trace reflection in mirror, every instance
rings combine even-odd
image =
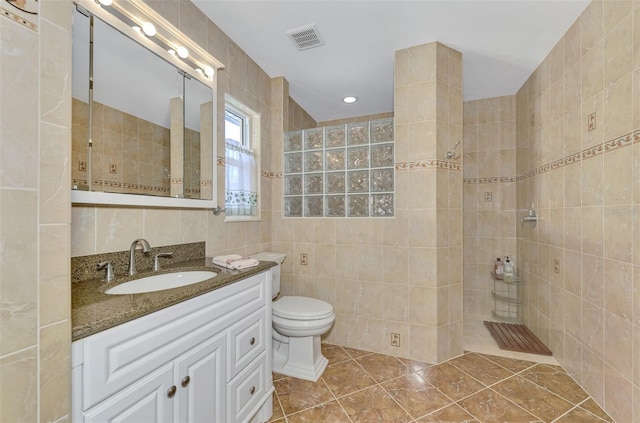
[[[213,106],[211,89],[194,78],[185,78],[185,100],[184,109],[185,113],[184,154],[184,196],[191,198],[211,198],[211,179],[202,175],[211,175],[212,169],[211,162],[207,158],[212,156],[212,148],[200,140],[213,139]]]
[[[93,63],[92,70],[89,44],[91,29],[90,18],[73,9],[73,106],[72,117],[73,139],[73,188],[116,193],[211,199],[211,194],[201,188],[211,181],[211,176],[203,177],[202,167],[212,170],[213,156],[213,133],[210,128],[213,124],[212,88],[187,75],[173,65],[96,17],[93,17]],[[93,90],[88,90],[91,71],[93,75]],[[206,120],[201,122],[203,112]]]

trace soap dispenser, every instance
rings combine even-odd
[[[506,260],[504,264],[504,276],[507,277],[514,277],[515,275],[515,269],[513,263],[510,261],[509,256],[506,256]]]

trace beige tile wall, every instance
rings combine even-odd
[[[525,176],[517,186],[517,207],[522,210],[534,204],[542,218],[536,229],[518,224],[518,255],[528,288],[527,297],[527,323],[549,345],[560,362],[618,422],[640,421],[640,279],[640,99],[640,1],[606,1],[592,2],[519,91],[516,97],[517,125],[517,173]],[[595,128],[588,128],[594,112]],[[558,273],[554,271],[554,259],[559,261]]]
[[[462,134],[461,54],[436,43],[400,51],[396,60],[396,163],[406,170],[396,172],[396,216],[392,219],[380,218],[342,219],[282,218],[282,179],[275,180],[273,187],[273,249],[287,254],[282,276],[282,292],[287,295],[304,295],[322,299],[334,305],[337,317],[335,325],[326,337],[328,341],[347,346],[434,362],[462,352],[462,258],[461,169],[450,170],[445,163],[436,163]],[[412,98],[414,108],[409,107],[408,93],[414,88],[430,90],[437,102],[427,95]],[[274,135],[273,156],[282,155],[282,135]],[[329,122],[335,124],[390,116],[385,114]],[[391,332],[401,334],[400,348],[390,346]],[[301,253],[309,254],[309,264],[303,267],[298,260]],[[274,97],[288,97],[285,83]],[[277,170],[282,171],[281,157],[277,161]],[[290,118],[292,111],[288,109],[283,115]]]
[[[2,15],[0,19],[0,87],[0,136],[2,140],[0,152],[0,238],[4,244],[0,259],[0,421],[63,421],[69,417],[70,367],[70,236],[70,168],[68,164],[71,157],[71,97],[69,80],[71,69],[71,2],[59,1],[54,8],[49,2],[40,4],[40,15],[28,17],[33,23],[30,29]],[[65,8],[69,13],[59,13],[58,7]]]
[[[463,189],[464,207],[464,313],[466,317],[489,319],[495,306],[491,296],[493,282],[490,276],[495,259],[500,256],[503,262],[508,254],[513,262],[517,262],[516,237],[516,133],[515,96],[505,96],[464,102],[464,180]],[[492,201],[485,201],[485,193],[490,193]]]
[[[169,184],[170,167],[170,129],[136,117],[94,101],[93,141],[91,162],[94,185],[92,189],[97,191],[118,192],[164,196],[170,196]],[[87,172],[80,169],[81,164],[89,165],[87,158],[88,118],[88,105],[80,100],[72,98],[72,150],[73,160],[71,164],[73,183],[87,183]],[[115,164],[115,169],[110,168]]]

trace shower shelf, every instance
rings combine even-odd
[[[491,294],[494,301],[494,310],[491,312],[493,317],[501,321],[512,323],[523,323],[523,303],[522,282],[521,278],[517,276],[511,277],[506,276],[502,279],[497,279],[494,273],[490,273],[494,283],[494,288]]]

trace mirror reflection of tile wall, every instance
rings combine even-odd
[[[365,217],[370,216],[383,217],[394,216],[394,147],[393,118],[294,131],[285,133],[284,162],[284,215],[288,217]]]
[[[166,196],[170,196],[170,133],[169,129],[101,104],[94,101],[92,163],[92,190],[98,191]],[[87,156],[88,121],[88,105],[73,97],[72,108],[72,184],[87,184],[87,168],[89,164]],[[197,165],[189,166],[190,169],[199,169],[199,145],[197,146]],[[194,154],[193,142],[187,141],[189,154]],[[199,134],[188,134],[187,138],[199,138]],[[195,185],[199,194],[199,181]],[[189,174],[190,181],[193,176]]]

